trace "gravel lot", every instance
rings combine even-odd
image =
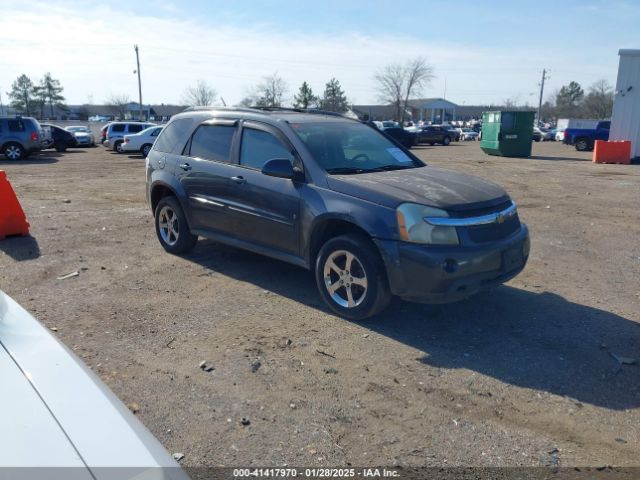
[[[102,148],[41,154],[21,163],[0,162],[19,196],[31,224],[32,237],[0,241],[0,287],[56,332],[132,409],[170,451],[185,453],[184,465],[266,466],[429,465],[445,466],[640,465],[640,365],[621,365],[613,356],[640,358],[640,166],[593,165],[589,155],[556,143],[534,144],[532,159],[510,159],[485,156],[475,142],[415,149],[416,153],[433,165],[469,172],[498,182],[511,193],[532,233],[532,252],[526,271],[506,285],[453,305],[427,306],[395,300],[385,314],[371,321],[354,324],[331,315],[321,302],[310,273],[287,264],[202,240],[189,256],[168,256],[156,241],[152,218],[144,199],[144,162],[140,157],[115,154]],[[61,281],[56,277],[77,270],[80,276]],[[209,373],[198,368],[202,360],[215,368]]]

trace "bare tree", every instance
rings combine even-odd
[[[204,80],[198,80],[195,86],[191,86],[186,89],[183,95],[183,101],[186,105],[195,106],[210,106],[215,102],[217,95],[216,91]]]
[[[614,98],[613,88],[611,86],[606,80],[602,79],[590,86],[589,90],[582,103],[582,107],[584,114],[587,118],[592,118],[603,119],[611,117],[613,108]]]
[[[256,92],[257,95],[256,106],[267,107],[281,107],[284,102],[284,97],[288,90],[288,86],[285,80],[279,76],[277,72],[272,73],[274,74],[263,77],[263,82],[257,87]]]
[[[426,59],[422,57],[418,57],[403,64],[393,64],[385,67],[374,76],[378,83],[380,90],[380,97],[383,101],[387,101],[395,106],[396,110],[396,119],[402,122],[409,104],[410,98],[420,95],[433,78],[433,67],[427,63]]]
[[[399,64],[393,64],[385,67],[376,74],[375,78],[379,85],[380,91],[380,99],[383,101],[388,102],[394,105],[396,109],[396,114],[395,118],[398,119],[402,117],[401,113],[404,85],[404,67]]]
[[[408,62],[405,67],[405,92],[404,105],[402,113],[406,112],[410,96],[415,95],[420,95],[425,87],[428,85],[433,78],[433,67],[427,63],[425,58],[419,57]]]
[[[125,117],[127,106],[132,102],[130,97],[126,94],[111,94],[106,100],[106,104],[113,107],[117,113],[120,119],[124,119]]]

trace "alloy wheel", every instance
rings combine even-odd
[[[162,239],[167,245],[172,246],[178,242],[179,234],[178,218],[176,213],[170,206],[166,205],[162,207],[162,208],[159,214],[159,229]]]
[[[366,298],[368,287],[368,281],[366,273],[360,260],[352,253],[346,250],[336,250],[329,255],[326,260],[324,265],[323,272],[325,288],[334,302],[345,308],[353,308],[359,306]]]

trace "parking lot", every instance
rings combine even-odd
[[[518,204],[520,216],[531,228],[532,250],[527,269],[506,285],[453,305],[429,306],[394,300],[388,311],[371,321],[353,324],[330,314],[321,301],[311,273],[287,264],[201,239],[194,251],[183,257],[168,256],[158,243],[144,195],[144,161],[140,156],[116,154],[101,147],[57,153],[44,152],[22,162],[1,161],[31,223],[32,238],[13,238],[0,242],[0,287],[49,327],[113,389],[170,451],[184,453],[183,465],[405,465],[528,465],[635,465],[640,451],[640,366],[620,363],[616,358],[640,359],[640,165],[594,165],[590,155],[553,142],[534,144],[532,159],[486,157],[475,142],[459,142],[446,147],[419,147],[413,151],[430,164],[475,174],[502,184]],[[208,372],[198,367],[203,360],[214,369]],[[77,271],[77,276],[58,278]]]

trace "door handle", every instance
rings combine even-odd
[[[231,180],[238,184],[242,184],[246,183],[246,180],[241,176],[235,176],[231,177]]]
[[[186,171],[188,171],[192,169],[192,167],[187,163],[183,163],[179,165],[180,168]]]

